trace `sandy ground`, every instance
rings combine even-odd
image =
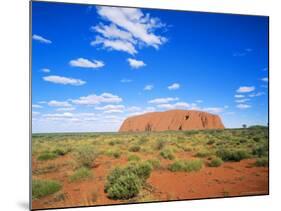
[[[40,162],[33,160],[33,169],[47,165],[51,163],[59,166],[59,170],[54,172],[36,175],[34,174],[33,178],[49,179],[53,179],[61,181],[63,185],[62,190],[52,195],[41,198],[32,202],[33,209],[85,206],[127,203],[133,202],[177,200],[234,196],[255,195],[268,194],[268,167],[253,167],[254,159],[250,159],[237,162],[228,162],[217,168],[205,167],[197,172],[186,173],[184,172],[171,172],[166,169],[154,170],[147,182],[146,188],[139,194],[140,196],[134,199],[124,201],[116,200],[109,200],[104,192],[104,185],[106,180],[106,176],[112,168],[118,165],[122,165],[127,163],[127,157],[122,157],[117,160],[106,156],[102,156],[97,159],[92,169],[93,177],[85,181],[69,183],[68,178],[73,172],[70,167],[68,155],[51,161]],[[162,160],[162,165],[167,165],[172,161]],[[184,157],[178,153],[178,157]]]

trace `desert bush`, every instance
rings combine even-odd
[[[150,175],[152,169],[151,165],[145,162],[141,163],[137,163],[131,164],[123,168],[118,167],[111,171],[107,178],[104,191],[106,192],[109,198],[116,199],[127,199],[131,198],[135,196],[139,193],[140,189]]]
[[[211,145],[215,143],[215,140],[210,140],[206,143],[209,145]]]
[[[256,147],[252,150],[252,154],[259,157],[266,156],[268,153],[268,145],[264,144],[264,145]]]
[[[153,169],[160,169],[161,167],[161,163],[159,159],[150,159],[145,162],[147,162],[151,165]]]
[[[169,170],[174,172],[179,171],[191,172],[192,171],[198,171],[203,167],[203,163],[202,160],[198,159],[193,159],[195,160],[178,160],[172,163],[168,168]]]
[[[262,139],[259,137],[253,137],[253,140],[256,142],[258,142]]]
[[[157,150],[161,150],[165,147],[166,143],[166,141],[159,139],[158,139],[155,144],[155,149]]]
[[[267,167],[269,165],[268,158],[267,157],[263,157],[261,158],[257,158],[255,164],[256,166],[261,167]]]
[[[138,143],[140,144],[144,144],[148,142],[149,140],[147,137],[143,136],[139,139]]]
[[[121,154],[122,153],[118,150],[117,150],[113,152],[113,157],[116,158],[120,158]]]
[[[60,190],[62,186],[58,181],[50,180],[43,180],[35,179],[33,180],[32,181],[32,199],[38,199],[44,196],[52,194]]]
[[[219,157],[224,161],[239,161],[243,159],[249,158],[250,157],[249,153],[245,150],[239,149],[241,150],[232,149],[234,150],[224,149],[219,149],[216,153],[218,157]]]
[[[69,177],[69,181],[72,182],[74,182],[84,180],[90,177],[91,177],[92,174],[90,170],[89,169],[85,167],[82,167],[78,169]]]
[[[76,149],[75,154],[74,152],[74,157],[79,167],[86,167],[91,168],[95,159],[97,158],[98,154],[94,148],[90,146],[85,145]]]
[[[69,148],[67,149],[58,148],[54,150],[51,152],[59,156],[62,156],[68,153],[70,150]]]
[[[42,161],[54,159],[58,157],[58,155],[52,152],[46,151],[44,152],[37,157],[37,160]]]
[[[160,154],[163,158],[171,160],[173,160],[175,157],[171,149],[165,149],[161,151]]]
[[[198,151],[195,156],[198,157],[203,157],[201,158],[205,157],[210,156],[212,153],[209,151],[205,149]]]
[[[136,145],[134,145],[130,147],[129,150],[131,152],[139,152],[140,150],[140,146]]]
[[[129,173],[128,174],[122,175],[110,186],[109,187],[106,192],[107,192],[107,196],[111,199],[129,199],[135,196],[139,193],[141,187],[141,183],[139,179],[135,174]]]
[[[136,155],[133,154],[128,156],[128,161],[139,161],[140,159],[140,157]]]
[[[208,164],[209,167],[218,167],[222,165],[223,164],[223,160],[221,158],[214,156],[214,158],[213,156]]]

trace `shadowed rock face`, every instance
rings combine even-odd
[[[192,110],[169,110],[171,111],[159,112],[153,112],[135,116],[130,117],[126,119],[120,127],[119,132],[131,132],[154,131],[161,131],[172,130],[176,131],[183,130],[192,130],[215,129],[224,129],[224,126],[219,116],[205,112]]]

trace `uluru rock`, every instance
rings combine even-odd
[[[168,110],[170,111],[158,112],[152,112],[130,117],[126,119],[120,127],[119,132],[131,132],[154,131],[162,131],[171,130],[175,131],[186,130],[193,130],[216,129],[224,129],[224,126],[219,116],[217,115],[206,112],[191,110]]]

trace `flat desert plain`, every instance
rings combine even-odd
[[[268,194],[268,127],[255,126],[250,128],[236,129],[152,132],[94,133],[32,134],[32,208],[36,209],[100,205],[145,202],[193,199]]]

